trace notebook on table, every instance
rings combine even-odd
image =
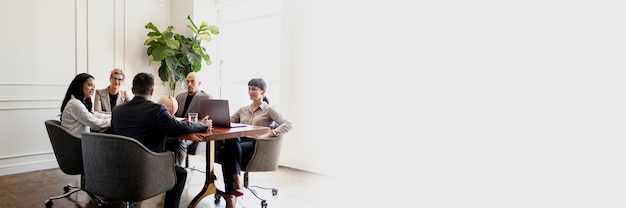
[[[230,123],[230,116],[229,105],[228,100],[218,99],[204,99],[199,101],[199,118],[203,118],[208,115],[212,122],[213,126],[231,128],[248,126],[246,124],[236,123]]]

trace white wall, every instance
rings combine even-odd
[[[123,87],[129,90],[132,84],[132,79],[138,72],[151,72],[156,78],[155,94],[153,99],[169,94],[169,89],[161,84],[157,74],[158,63],[148,64],[144,43],[148,30],[143,27],[152,21],[160,30],[174,24],[176,32],[183,33],[188,32],[186,15],[191,15],[196,24],[205,21],[215,25],[216,13],[212,1],[142,0],[125,1],[121,0],[59,1],[30,0],[28,1],[0,1],[0,22],[7,31],[0,34],[4,45],[0,50],[0,63],[3,67],[0,71],[9,76],[0,76],[0,117],[5,118],[0,124],[4,136],[0,138],[0,175],[52,168],[57,166],[43,122],[48,119],[58,119],[59,109],[67,87],[76,74],[86,72],[96,77],[96,87],[100,89],[107,86],[110,70],[117,68],[124,68],[127,78]],[[211,93],[219,92],[216,80],[205,80],[202,89]],[[200,73],[216,79],[215,65],[204,67]],[[211,43],[207,48],[211,54],[215,54],[215,43]],[[184,90],[179,87],[176,92]],[[217,55],[211,56],[217,60]]]
[[[143,27],[150,21],[158,28],[162,30],[171,24],[171,10],[170,6],[171,2],[169,0],[157,1],[143,0],[141,1],[126,1],[123,12],[124,16],[123,20],[124,38],[121,46],[123,49],[124,57],[123,62],[128,78],[125,82],[128,89],[132,84],[132,79],[138,72],[151,72],[155,77],[155,93],[154,97],[158,99],[161,95],[168,95],[169,89],[163,85],[158,76],[158,71],[159,63],[155,63],[149,64],[149,60],[146,54],[146,48],[143,44],[147,37],[148,30]]]
[[[386,112],[381,112],[381,105],[385,99],[398,99],[398,96],[392,96],[388,86],[395,83],[381,82],[388,77],[395,79],[405,79],[394,75],[398,69],[390,67],[395,64],[382,62],[398,50],[381,46],[380,42],[388,42],[382,29],[378,28],[380,16],[376,9],[366,2],[324,1],[284,1],[284,43],[282,60],[283,68],[282,73],[286,79],[281,79],[282,90],[280,94],[286,94],[284,102],[289,103],[288,113],[295,127],[285,142],[283,164],[290,166],[336,176],[344,175],[348,172],[365,167],[371,167],[376,160],[386,137],[398,134],[393,132],[384,132],[384,137],[377,125],[382,122],[394,122],[390,118],[395,115],[397,108],[386,108]],[[403,106],[400,100],[394,100],[393,105]]]
[[[61,102],[68,84],[76,73],[86,71],[82,63],[86,62],[84,56],[79,56],[78,51],[83,49],[86,43],[77,41],[84,35],[78,31],[85,28],[77,18],[85,18],[76,12],[76,7],[85,5],[72,1],[65,0],[61,1],[0,1],[0,24],[6,29],[4,33],[0,34],[4,47],[0,48],[0,60],[1,70],[4,75],[0,77],[0,117],[2,117],[0,124],[3,135],[0,140],[0,175],[49,168],[57,165],[43,124],[44,120],[57,118]]]
[[[57,1],[31,0],[29,1],[0,1],[0,24],[9,31],[1,34],[4,46],[0,50],[0,64],[4,67],[0,70],[5,76],[0,77],[0,117],[5,118],[0,122],[1,130],[4,136],[0,137],[0,171],[1,175],[51,168],[57,166],[43,122],[48,119],[57,119],[61,103],[68,85],[77,73],[88,72],[96,78],[97,89],[107,87],[109,71],[115,67],[123,68],[127,74],[126,89],[130,88],[131,79],[136,73],[147,71],[156,75],[156,67],[147,64],[148,60],[143,44],[147,31],[143,26],[151,20],[158,25],[169,25],[169,0],[158,1],[152,0],[134,1],[110,0],[86,1]],[[157,93],[167,94],[166,89],[156,89]]]

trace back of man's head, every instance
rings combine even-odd
[[[133,87],[133,93],[136,95],[142,95],[147,96],[145,95],[150,95],[152,88],[153,90],[154,84],[154,78],[152,74],[143,72],[142,73],[138,73],[134,78],[133,80],[133,84],[132,89]]]

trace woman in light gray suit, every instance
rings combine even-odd
[[[110,78],[110,84],[107,88],[97,90],[95,94],[94,103],[94,109],[96,112],[110,114],[112,110],[116,105],[125,103],[132,99],[129,95],[126,90],[122,90],[121,86],[125,78],[124,71],[118,68],[116,68],[111,71]]]

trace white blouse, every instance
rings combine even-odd
[[[111,116],[108,114],[106,114],[95,112],[92,114],[81,101],[72,96],[66,105],[61,117],[61,125],[66,128],[67,128],[70,133],[76,137],[81,138],[81,133],[90,131],[90,129],[98,129],[106,127],[110,127],[111,123]]]

